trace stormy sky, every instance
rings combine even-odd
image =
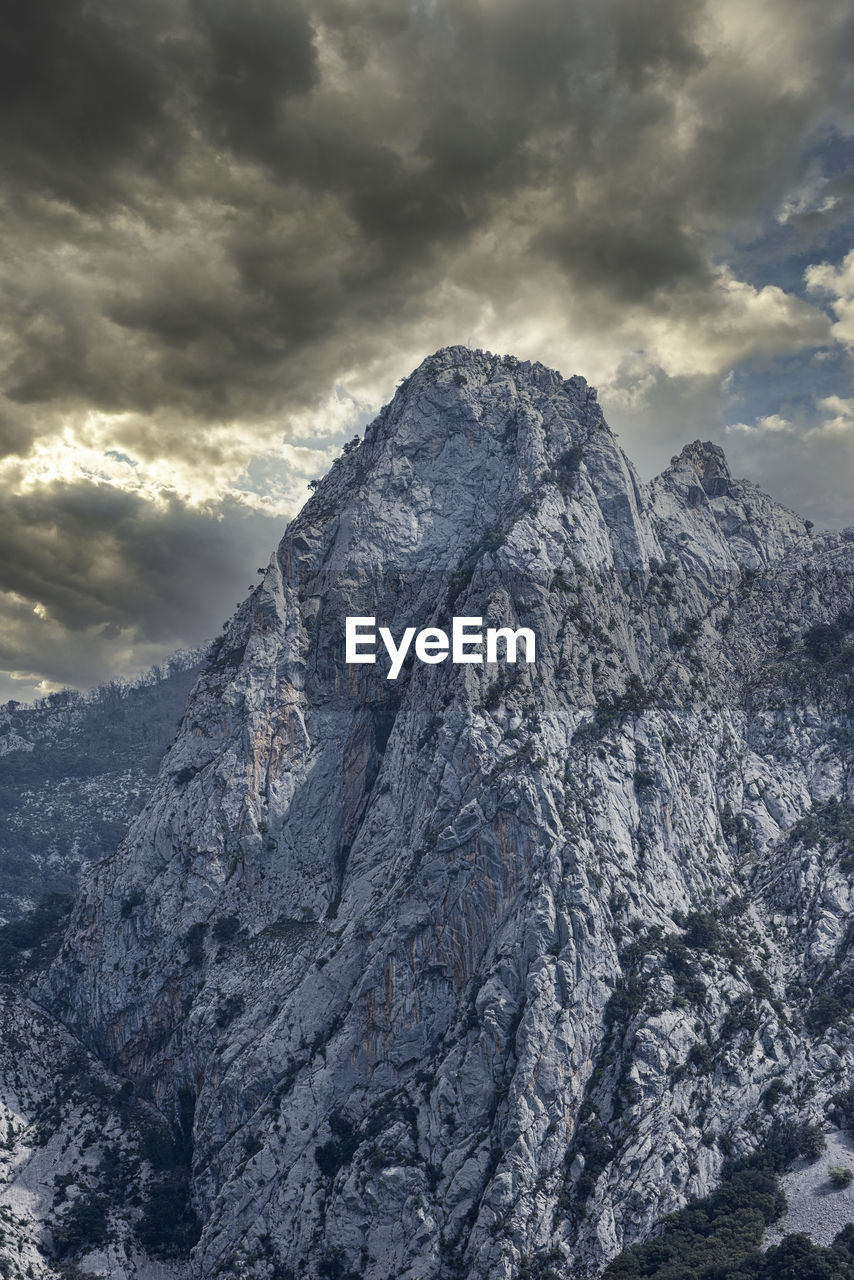
[[[847,0],[526,0],[7,0],[0,30],[2,277],[0,412],[0,697],[30,698],[62,685],[84,686],[140,670],[176,648],[216,635],[317,477],[426,353],[453,342],[536,359],[597,384],[607,417],[646,478],[696,436],[721,442],[733,466],[821,525],[854,524],[854,252],[851,238],[854,32]]]

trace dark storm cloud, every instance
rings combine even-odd
[[[54,485],[4,500],[0,506],[0,593],[7,598],[4,626],[0,627],[0,668],[58,683],[79,683],[82,672],[93,682],[117,673],[110,655],[119,648],[123,666],[130,661],[132,669],[146,666],[153,652],[167,652],[189,642],[213,636],[249,586],[256,565],[265,563],[280,531],[280,522],[229,502],[215,514],[190,509],[173,497],[160,508],[137,496],[101,485],[79,483]]]
[[[34,437],[34,431],[26,426],[21,420],[20,413],[16,408],[11,406],[7,407],[0,403],[0,458],[13,454],[19,454],[27,451]]]
[[[252,461],[252,427],[266,450],[272,421],[289,434],[293,416],[320,403],[356,369],[372,400],[431,347],[477,335],[484,346],[555,333],[560,363],[594,358],[628,385],[637,359],[670,405],[713,402],[715,380],[748,349],[767,356],[829,341],[820,301],[752,291],[723,267],[743,260],[806,173],[804,157],[833,134],[852,30],[846,3],[827,0],[820,17],[802,0],[739,4],[732,0],[598,0],[304,0],[10,0],[0,32],[3,308],[0,322],[0,457],[70,432],[91,448],[90,410],[114,416],[109,447],[138,460],[196,467],[202,477],[221,476],[224,425],[236,423],[235,476]],[[107,486],[62,485],[52,476],[4,499],[6,590],[13,593],[5,663],[66,681],[99,627],[98,654],[108,655],[109,627],[138,645],[197,640],[209,630],[208,614],[228,610],[241,556],[257,559],[255,535],[265,522],[226,503],[219,524],[175,496],[166,508]],[[839,230],[851,200],[847,178],[828,172],[823,196],[794,207],[788,224],[806,253],[815,221]],[[62,635],[73,658],[59,661]],[[676,410],[661,418],[679,432]]]
[[[291,95],[306,93],[317,84],[319,77],[313,31],[305,14],[296,7],[267,0],[238,5],[232,0],[191,0],[191,13],[203,42],[200,61],[200,113],[207,116],[209,129],[217,140],[238,151],[263,155],[275,146],[280,134],[280,120],[285,102]]]
[[[3,44],[2,89],[7,123],[1,156],[9,176],[10,252],[38,249],[51,284],[37,288],[25,277],[4,387],[19,402],[85,402],[104,409],[178,407],[208,418],[286,410],[330,384],[341,361],[393,346],[401,323],[413,323],[410,300],[450,274],[462,285],[500,304],[515,293],[517,271],[561,280],[576,296],[663,306],[671,288],[708,290],[710,248],[731,218],[749,220],[780,195],[797,162],[799,136],[832,98],[839,73],[832,54],[841,10],[830,4],[801,51],[806,74],[800,87],[759,76],[736,55],[729,66],[703,42],[704,9],[676,0],[509,4],[364,5],[333,0],[305,7],[282,0],[196,0],[114,6],[37,0],[13,5]],[[519,232],[507,255],[528,260],[491,277],[465,260],[465,245],[497,220]],[[703,117],[689,146],[678,142],[678,102],[687,94]],[[802,22],[797,6],[779,5],[781,21]],[[78,210],[76,227],[58,217],[58,203]],[[79,269],[60,256],[67,243],[80,250]]]
[[[168,17],[163,5],[98,7],[81,0],[8,0],[0,29],[0,110],[3,120],[0,159],[7,173],[13,173],[35,193],[50,193],[87,209],[119,194],[118,174],[129,167],[156,171],[174,148],[176,139],[175,120],[164,110],[168,99],[167,61],[158,54],[158,47],[168,45],[168,27],[157,29]]]
[[[134,495],[101,484],[59,484],[5,501],[0,511],[0,588],[39,602],[53,619],[73,632],[106,623],[137,628],[140,640],[160,641],[180,636],[188,607],[196,612],[204,628],[223,622],[221,590],[211,599],[210,581],[223,574],[234,597],[225,608],[229,608],[246,593],[245,553],[262,528],[268,558],[273,524],[269,518],[234,507],[227,511],[227,523],[217,516],[191,509],[173,498],[161,509]],[[245,531],[238,545],[233,544],[234,527],[242,523]]]

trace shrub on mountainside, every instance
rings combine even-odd
[[[107,1242],[109,1227],[109,1206],[106,1196],[87,1190],[73,1202],[58,1224],[53,1229],[53,1250],[56,1257],[61,1258],[80,1255],[103,1245]]]
[[[328,1141],[315,1148],[315,1160],[322,1174],[330,1180],[334,1178],[340,1169],[350,1162],[359,1144],[359,1139],[355,1129],[350,1121],[339,1113],[335,1112],[328,1118],[333,1137]]]
[[[763,1147],[738,1165],[730,1165],[720,1186],[708,1196],[694,1200],[664,1220],[660,1234],[644,1244],[631,1246],[609,1264],[601,1280],[631,1280],[642,1277],[652,1280],[854,1280],[854,1227],[845,1227],[830,1250],[820,1249],[802,1236],[786,1236],[781,1245],[764,1253],[759,1249],[766,1227],[781,1217],[787,1205],[778,1178],[798,1158],[816,1159],[825,1145],[820,1128],[805,1122],[781,1121],[772,1126]]]
[[[841,1128],[854,1128],[854,1084],[846,1089],[837,1093],[832,1097],[829,1113],[834,1122]]]
[[[186,1257],[200,1237],[201,1227],[191,1201],[188,1172],[179,1169],[153,1181],[148,1187],[142,1215],[136,1230],[139,1241],[152,1256],[161,1258]]]
[[[837,623],[816,624],[803,633],[803,642],[806,653],[812,660],[823,665],[837,657],[845,640],[845,634],[842,628]]]
[[[70,894],[52,893],[45,896],[29,914],[0,927],[0,977],[8,981],[26,970],[41,968],[50,963],[57,954],[68,919],[73,900]]]
[[[181,941],[181,945],[190,963],[197,967],[203,963],[205,957],[204,942],[209,926],[204,922],[197,922],[188,929]]]
[[[563,452],[557,462],[554,469],[554,477],[559,489],[565,494],[572,492],[577,474],[579,470],[583,456],[583,449],[580,445],[576,444]]]

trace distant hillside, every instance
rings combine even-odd
[[[82,1216],[88,1196],[116,1206],[143,1247],[186,1255],[191,1280],[854,1280],[845,1234],[836,1237],[849,1156],[841,1138],[831,1148],[842,1192],[825,1169],[814,1174],[820,1194],[792,1196],[814,1239],[756,1247],[781,1210],[777,1177],[799,1157],[819,1159],[826,1129],[854,1123],[854,531],[822,533],[733,473],[714,442],[691,441],[650,484],[642,484],[582,378],[511,358],[449,347],[427,358],[351,445],[290,523],[260,581],[223,630],[133,832],[111,861],[85,877],[62,937],[49,910],[5,934],[6,968],[111,1073],[108,1089],[152,1106],[174,1133],[171,1182],[155,1182],[136,1225],[134,1198],[144,1184],[127,1156],[103,1153],[98,1183],[61,1162],[46,1163],[40,1193],[48,1203],[57,1179],[77,1179],[73,1203],[56,1211],[64,1254],[89,1272],[135,1280]],[[407,628],[448,631],[453,617],[528,631],[536,637],[536,661],[425,662],[415,648],[394,680],[382,654],[374,664],[347,664],[347,617],[371,615],[397,640]],[[64,1116],[34,1069],[32,1115],[49,1108],[51,1150],[72,1152],[79,1119]],[[22,1139],[5,1191],[11,1209],[35,1186]],[[0,1094],[50,1035],[0,1057]]]
[[[457,346],[428,357],[320,482],[211,651],[140,814],[115,855],[86,871],[73,904],[56,897],[0,932],[0,1275],[38,1280],[104,1275],[114,1280],[463,1280],[854,1280],[854,1228],[846,1204],[854,1118],[854,530],[820,533],[730,469],[716,443],[691,441],[652,482],[642,485],[583,378]],[[453,629],[452,617],[535,634],[536,660],[426,661],[417,643],[394,680],[383,656],[365,665],[346,662],[346,618],[372,616],[392,635]],[[116,725],[115,752],[129,751],[126,725]],[[779,1179],[791,1167],[788,1218]]]
[[[13,918],[28,910],[44,893],[74,890],[83,866],[112,852],[143,803],[205,657],[205,648],[179,652],[167,662],[132,682],[113,682],[84,694],[68,691],[57,692],[29,706],[12,702],[0,706],[0,917]]]

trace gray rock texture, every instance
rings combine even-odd
[[[821,1121],[830,1098],[850,1083],[851,818],[854,532],[810,535],[799,518],[730,472],[718,447],[694,442],[648,487],[639,482],[584,379],[455,346],[426,359],[290,523],[263,579],[233,618],[197,684],[149,801],[117,853],[87,874],[61,951],[34,994],[111,1071],[173,1123],[182,1099],[195,1098],[191,1189],[203,1231],[188,1263],[190,1276],[511,1280],[540,1273],[593,1274],[626,1244],[649,1235],[663,1215],[716,1185],[725,1157],[753,1150],[776,1114]],[[534,629],[539,646],[535,665],[406,665],[398,681],[386,680],[387,663],[344,665],[344,617],[372,615],[395,634],[465,616]]]
[[[847,1169],[854,1175],[854,1142],[849,1132],[832,1131],[827,1137],[825,1153],[821,1160],[810,1163],[802,1160],[782,1178],[782,1187],[787,1203],[787,1212],[768,1232],[765,1243],[769,1246],[778,1243],[787,1233],[799,1233],[807,1236],[817,1244],[827,1247],[831,1245],[836,1234],[854,1219],[854,1184],[846,1187],[835,1185],[829,1174],[829,1169]]]
[[[116,1280],[184,1280],[187,1268],[181,1263],[151,1259],[135,1237],[144,1197],[161,1175],[153,1168],[148,1154],[153,1136],[159,1145],[170,1142],[167,1127],[152,1105],[127,1097],[118,1081],[54,1020],[7,985],[0,990],[0,1273],[9,1280],[55,1280],[58,1268],[80,1265],[84,1273]]]

